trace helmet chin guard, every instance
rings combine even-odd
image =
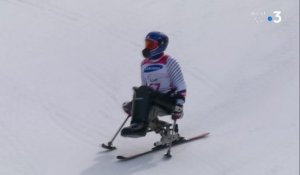
[[[149,49],[145,48],[146,49],[143,49],[142,53],[145,58],[149,58],[151,55],[151,51]]]

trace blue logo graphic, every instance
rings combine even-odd
[[[266,19],[269,19],[267,20],[271,22],[273,20],[272,16],[270,16]]]
[[[163,66],[161,65],[151,65],[147,67],[144,69],[145,74],[146,73],[156,71],[162,69]]]

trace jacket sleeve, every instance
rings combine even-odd
[[[169,58],[167,62],[168,73],[170,77],[171,81],[171,85],[172,84],[176,94],[177,98],[177,104],[182,105],[184,104],[186,95],[186,86],[182,72],[180,67],[178,63],[174,60],[175,59]]]

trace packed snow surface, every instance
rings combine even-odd
[[[214,0],[210,1],[198,0],[166,0],[162,1],[148,0],[113,0],[109,1],[97,0],[84,1],[80,0],[0,0],[0,175],[108,175],[112,174],[133,175],[183,175],[299,175],[299,1],[295,0]],[[169,37],[170,42],[166,53],[176,58],[182,68],[188,89],[184,118],[178,121],[181,135],[188,137],[208,131],[212,134],[208,138],[172,148],[173,157],[169,160],[162,159],[163,151],[126,162],[120,162],[114,157],[149,150],[153,144],[160,136],[150,132],[146,137],[135,139],[118,137],[113,144],[119,148],[112,152],[106,152],[98,145],[108,142],[126,117],[120,106],[123,102],[132,99],[132,86],[140,86],[140,66],[145,35],[152,30],[165,32]],[[266,20],[268,16],[272,16],[274,20],[278,20],[273,11],[281,11],[281,23]],[[163,120],[170,121],[170,117],[166,116]]]

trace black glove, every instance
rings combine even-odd
[[[183,106],[178,104],[177,104],[174,109],[174,110],[171,115],[172,119],[175,120],[182,118],[184,113],[183,112]]]

